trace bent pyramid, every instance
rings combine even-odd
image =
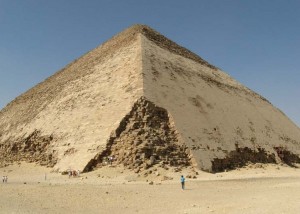
[[[283,162],[290,164],[300,161],[300,129],[279,110],[262,97],[241,84],[219,69],[208,63],[195,54],[171,41],[154,30],[144,25],[134,25],[73,62],[44,81],[18,97],[6,106],[0,113],[0,160],[2,165],[17,161],[23,160],[53,167],[57,171],[64,171],[70,168],[87,171],[100,164],[103,158],[108,155],[114,155],[117,162],[130,168],[139,170],[156,164],[178,166],[190,165],[206,171],[215,172],[242,166],[249,162],[278,163]]]

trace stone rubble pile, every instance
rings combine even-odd
[[[114,163],[123,165],[127,168],[133,170],[137,173],[144,171],[155,165],[167,169],[168,166],[179,168],[183,167],[190,166],[190,158],[187,151],[187,147],[184,145],[179,143],[178,135],[170,123],[170,119],[168,113],[165,109],[156,106],[156,105],[142,97],[136,102],[131,111],[122,121],[118,130],[116,131],[115,136],[111,137],[106,150],[102,155],[102,159],[99,165],[103,164],[103,159],[110,156],[114,158]]]

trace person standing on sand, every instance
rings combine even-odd
[[[2,181],[3,179],[3,184],[5,181],[5,176],[3,176]]]
[[[186,189],[185,188],[185,179],[183,175],[181,175],[181,182],[182,190]]]

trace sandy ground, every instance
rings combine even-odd
[[[198,179],[187,179],[185,191],[181,190],[179,180],[180,174],[186,175],[189,171],[176,173],[172,170],[156,172],[151,176],[145,178],[118,167],[106,167],[89,173],[81,174],[79,178],[68,178],[68,176],[50,172],[50,169],[26,163],[0,168],[0,176],[8,175],[8,183],[0,183],[0,213],[183,213],[273,213],[300,213],[300,169],[283,166],[257,164],[252,166],[229,172],[211,174],[199,171]],[[172,180],[161,181],[164,175],[174,178]],[[148,184],[153,181],[153,185]]]

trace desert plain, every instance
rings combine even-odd
[[[300,212],[300,169],[283,165],[263,164],[252,164],[237,170],[213,174],[196,170],[197,178],[186,178],[186,189],[182,190],[180,184],[180,175],[188,176],[190,172],[188,168],[178,172],[171,168],[167,170],[153,168],[153,173],[145,177],[120,166],[106,166],[91,172],[81,174],[77,177],[70,177],[59,173],[51,172],[51,168],[44,167],[31,163],[20,162],[0,169],[1,179],[3,175],[8,176],[8,182],[0,185],[1,198],[0,203],[0,213],[129,213],[179,213],[183,214],[202,213],[280,213],[295,214]]]

